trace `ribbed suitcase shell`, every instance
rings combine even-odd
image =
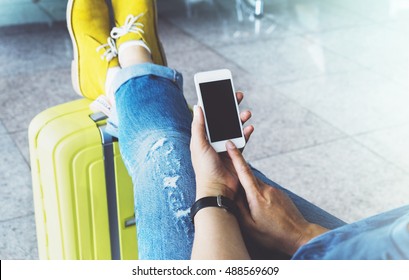
[[[36,116],[32,121],[29,128],[29,140],[34,201],[39,257],[45,259],[137,259],[137,252],[136,229],[133,221],[134,211],[132,182],[121,159],[117,142],[102,145],[103,139],[99,126],[104,125],[104,120],[96,122],[89,116],[93,113],[89,110],[89,100],[81,99],[48,109]],[[107,192],[107,187],[112,190]]]

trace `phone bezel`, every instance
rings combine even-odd
[[[229,140],[235,144],[237,148],[243,148],[246,143],[243,132],[243,128],[242,123],[240,119],[240,114],[233,81],[231,71],[227,69],[220,69],[216,70],[196,73],[194,76],[194,80],[197,94],[198,98],[198,104],[202,109],[204,115],[206,131],[209,143],[214,148],[216,152],[226,152],[226,142]],[[241,136],[237,138],[229,139],[213,142],[211,140],[208,126],[206,118],[206,110],[203,104],[202,96],[199,84],[202,83],[212,82],[229,79],[231,83],[233,97],[236,109],[236,116],[240,125]]]

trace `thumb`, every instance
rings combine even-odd
[[[191,130],[192,131],[191,142],[191,149],[194,150],[195,148],[202,147],[206,145],[208,145],[205,128],[204,118],[202,110],[198,105],[194,105],[193,110],[193,118]]]

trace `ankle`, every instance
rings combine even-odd
[[[123,43],[119,48],[118,55],[120,66],[123,68],[137,64],[146,63],[153,63],[152,58],[150,50],[143,41],[139,40],[137,41],[131,41]]]

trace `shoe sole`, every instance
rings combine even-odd
[[[71,63],[71,75],[72,85],[74,89],[75,92],[79,95],[84,97],[85,96],[81,91],[79,77],[78,48],[75,36],[72,27],[72,9],[74,0],[68,0],[66,13],[67,23],[67,27],[71,40],[73,48],[73,59]]]

